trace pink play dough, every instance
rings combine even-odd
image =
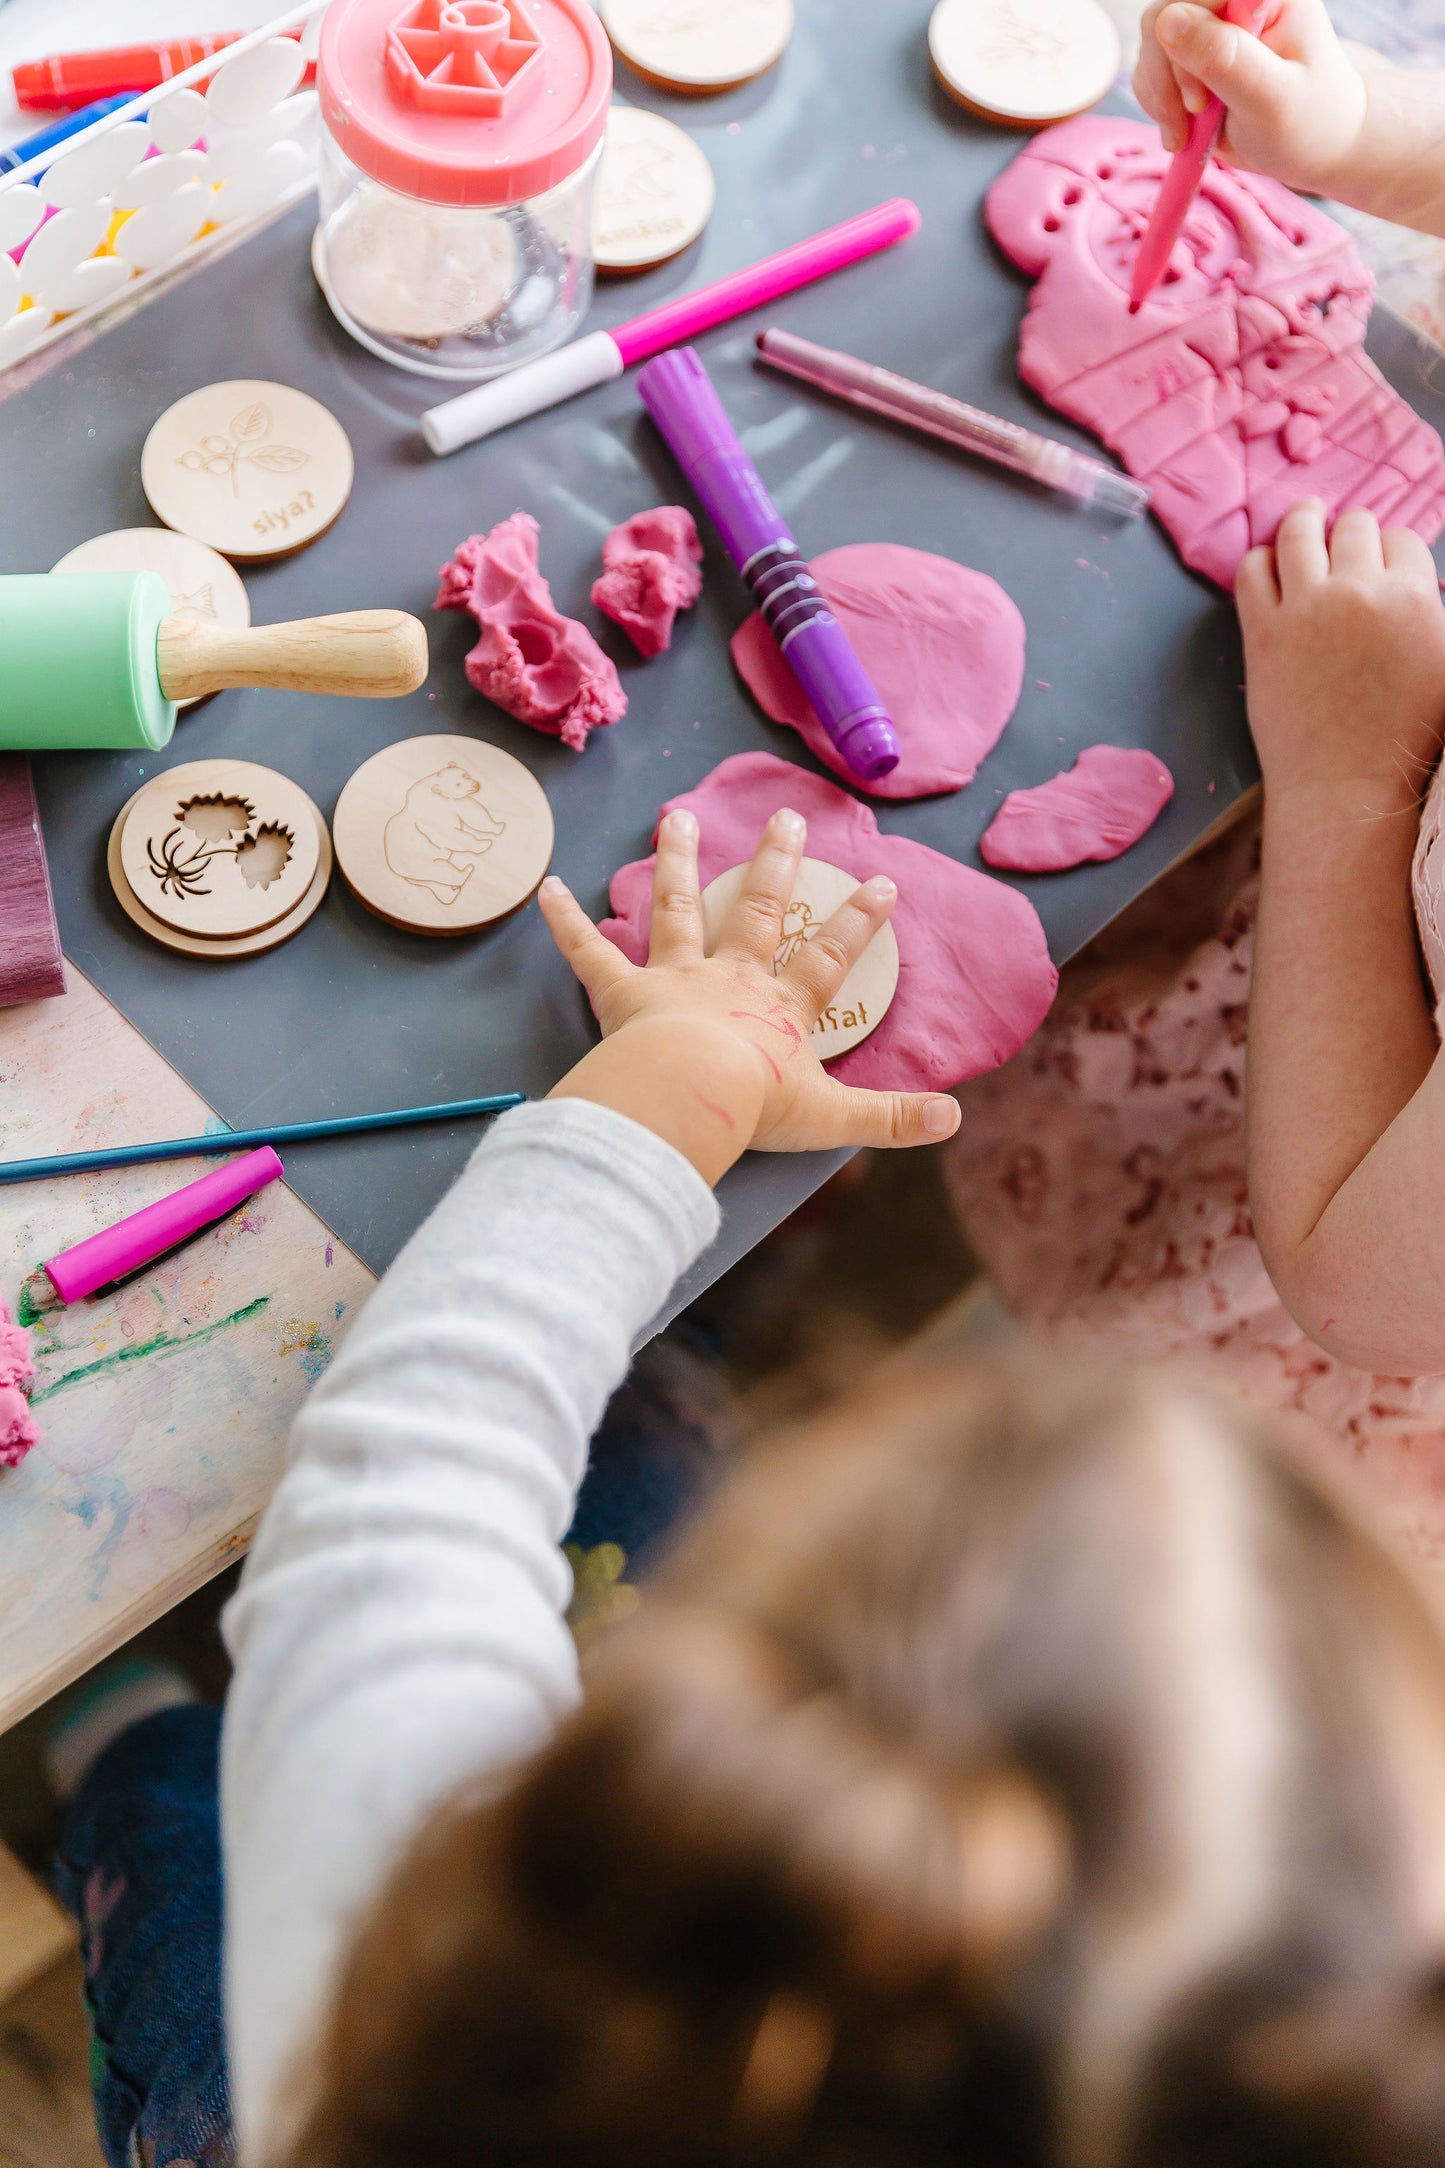
[[[485,535],[466,539],[442,571],[437,607],[472,612],[481,627],[481,637],[466,659],[466,675],[473,686],[510,714],[581,752],[592,729],[619,721],[629,705],[615,667],[586,628],[558,613],[538,566],[538,522],[520,511]]]
[[[626,631],[641,654],[649,659],[669,649],[677,613],[694,605],[701,595],[703,550],[692,514],[683,507],[664,506],[639,514],[613,529],[603,544],[603,575],[592,587],[591,602]]]
[[[1333,219],[1279,184],[1211,162],[1165,277],[1136,317],[1127,309],[1130,270],[1168,162],[1155,128],[1127,120],[1086,117],[1048,129],[1033,139],[989,189],[985,210],[991,232],[1016,263],[1038,279],[1020,335],[1019,374],[1057,410],[1094,431],[1155,494],[1155,507],[1187,563],[1231,589],[1239,560],[1252,545],[1272,542],[1282,514],[1302,496],[1320,495],[1333,516],[1348,505],[1366,505],[1387,525],[1410,526],[1432,541],[1445,523],[1445,456],[1439,438],[1388,385],[1362,349],[1374,285],[1349,236]]]
[[[900,894],[893,918],[902,963],[894,1004],[871,1037],[832,1066],[832,1073],[851,1085],[889,1089],[942,1089],[1001,1066],[1028,1041],[1051,1006],[1058,981],[1036,913],[1021,894],[918,843],[880,833],[871,810],[825,780],[765,753],[750,753],[726,759],[694,789],[661,808],[689,807],[699,819],[701,884],[752,857],[766,819],[786,805],[808,820],[808,854],[864,879],[881,872],[895,879]],[[649,933],[653,861],[626,864],[611,880],[612,912],[602,929],[634,962],[645,960]]]
[[[1174,779],[1165,764],[1149,751],[1098,745],[1083,750],[1074,767],[1039,786],[1009,793],[980,843],[980,854],[988,864],[1001,869],[1031,873],[1063,871],[1088,862],[1107,862],[1125,853],[1148,832],[1174,794]]]
[[[769,718],[797,730],[819,760],[854,786],[884,799],[908,799],[957,790],[965,786],[1001,735],[1018,701],[1025,667],[1025,625],[1017,606],[992,578],[941,557],[896,544],[856,544],[826,552],[810,568],[894,719],[902,753],[897,768],[864,787],[841,760],[759,612],[745,621],[732,642],[733,661]]]
[[[19,1465],[39,1440],[39,1430],[30,1412],[26,1389],[34,1380],[34,1369],[30,1358],[28,1337],[24,1329],[12,1322],[7,1308],[0,1302],[0,1468],[12,1468]]]

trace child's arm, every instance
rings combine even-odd
[[[1183,146],[1190,118],[1213,92],[1228,108],[1220,150],[1230,161],[1306,192],[1321,194],[1406,226],[1445,236],[1445,72],[1402,70],[1337,39],[1323,0],[1282,0],[1260,38],[1221,20],[1222,0],[1154,0],[1144,16],[1134,90],[1172,152]]]
[[[1242,564],[1236,590],[1245,637],[1250,715],[1265,776],[1264,861],[1249,1029],[1249,1175],[1256,1234],[1276,1288],[1296,1321],[1322,1347],[1362,1369],[1404,1376],[1445,1373],[1445,1069],[1419,960],[1411,900],[1420,793],[1445,731],[1445,618],[1430,550],[1409,530],[1381,535],[1371,514],[1344,513],[1326,544],[1323,505],[1312,499],[1285,517],[1274,550],[1254,550]]]
[[[576,1657],[564,1620],[571,1580],[560,1552],[594,1430],[639,1338],[718,1226],[709,1186],[751,1143],[803,1150],[852,1143],[921,1142],[958,1125],[950,1098],[851,1092],[825,1075],[807,1043],[811,1023],[893,907],[892,883],[868,883],[778,980],[768,969],[803,847],[802,821],[772,823],[714,960],[702,957],[695,822],[674,814],[659,839],[651,965],[635,970],[596,931],[558,883],[543,894],[543,911],[594,999],[607,1037],[545,1102],[501,1118],[460,1179],[392,1267],[293,1428],[289,1464],[225,1622],[236,1666],[222,1748],[229,2046],[241,2152],[252,2168],[284,2142],[287,2067],[312,2045],[338,1957],[355,1922],[431,1810],[466,1781],[484,1781],[540,1745],[577,1695]]]

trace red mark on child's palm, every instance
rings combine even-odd
[[[730,1131],[736,1128],[735,1118],[724,1108],[711,1100],[695,1086],[692,1095],[704,1109],[726,1125]]]

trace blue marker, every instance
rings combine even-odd
[[[94,102],[68,115],[21,142],[0,150],[0,175],[12,172],[33,159],[63,145],[67,140],[120,107],[133,101],[134,93],[127,92]]]

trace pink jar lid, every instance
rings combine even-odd
[[[511,205],[545,193],[582,167],[605,134],[612,89],[611,45],[589,0],[333,0],[323,20],[317,79],[323,121],[342,152],[362,171],[403,195],[446,205]]]

